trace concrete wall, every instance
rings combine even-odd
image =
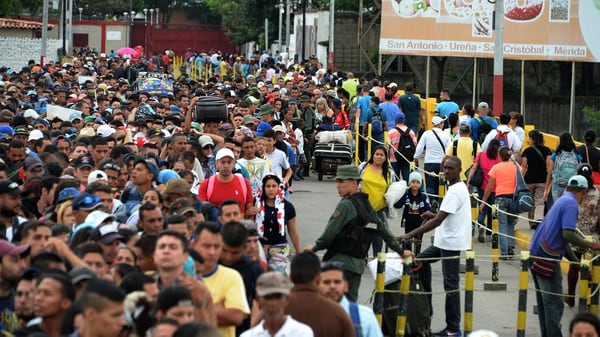
[[[39,63],[41,46],[41,39],[6,37],[2,36],[0,39],[0,61],[0,65],[9,67],[17,71],[27,64],[28,60],[32,59]],[[51,60],[58,61],[58,49],[62,47],[62,41],[55,39],[47,39],[47,47],[46,60],[50,61]]]

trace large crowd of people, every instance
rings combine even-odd
[[[0,330],[13,335],[105,337],[122,336],[259,336],[270,335],[327,336],[382,336],[371,309],[355,306],[361,276],[371,243],[375,255],[384,241],[401,254],[403,249],[385,225],[388,207],[403,207],[408,239],[417,239],[410,248],[420,252],[422,233],[437,227],[441,236],[417,257],[457,256],[469,243],[452,237],[455,225],[467,237],[471,223],[462,218],[470,191],[478,190],[483,199],[509,212],[508,198],[514,183],[512,157],[520,162],[537,201],[530,217],[534,228],[544,216],[544,201],[560,200],[563,190],[579,192],[598,169],[600,152],[592,146],[597,135],[586,132],[586,147],[576,150],[569,134],[563,136],[555,155],[545,146],[534,129],[529,135],[530,149],[519,155],[525,136],[521,114],[502,114],[497,123],[485,102],[460,108],[444,89],[430,129],[424,132],[426,119],[412,83],[406,83],[402,92],[394,82],[357,78],[351,73],[327,71],[314,55],[302,63],[286,54],[257,53],[247,58],[231,55],[186,53],[175,77],[172,51],[145,59],[134,56],[82,50],[70,62],[41,64],[31,61],[20,69],[0,68]],[[302,250],[293,198],[293,185],[314,173],[313,152],[320,132],[351,131],[361,135],[352,141],[362,166],[340,166],[335,179],[342,199],[318,241]],[[347,223],[354,224],[376,222],[367,242],[356,242],[362,253],[342,252],[340,231]],[[228,116],[220,121],[197,120],[196,104],[206,96],[222,99]],[[457,294],[447,297],[447,327],[437,336],[461,336]],[[501,253],[504,260],[514,256],[513,218],[500,217]],[[406,180],[410,189],[391,206],[383,195],[396,180]],[[458,260],[444,263],[447,290],[458,288]],[[438,202],[436,197],[441,171],[450,182],[449,196]],[[575,184],[571,181],[581,160],[592,165]],[[482,203],[480,222],[491,221],[490,209]],[[428,263],[423,269],[427,287],[431,290],[431,270]],[[471,184],[477,166],[483,171],[481,183]],[[327,250],[323,267],[312,251]],[[425,176],[412,169],[424,160]],[[597,212],[588,216],[587,222],[598,222]],[[588,224],[588,233],[599,228]],[[478,239],[485,241],[483,228]],[[143,85],[153,79],[155,86]]]

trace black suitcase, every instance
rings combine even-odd
[[[224,122],[229,120],[226,102],[222,99],[218,97],[210,96],[204,96],[199,99],[196,103],[194,109],[194,120],[199,123],[214,122]]]
[[[350,145],[338,143],[317,143],[314,150],[315,164],[315,168],[318,174],[318,180],[321,181],[324,174],[331,175],[335,175],[337,172],[337,167],[340,165],[347,165],[352,163],[352,150]]]

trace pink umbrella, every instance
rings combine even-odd
[[[135,49],[128,47],[123,47],[117,50],[117,52],[118,55],[123,55],[127,54],[134,57],[138,57],[139,55],[139,54]]]

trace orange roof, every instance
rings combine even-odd
[[[0,18],[0,28],[9,29],[22,29],[37,30],[42,29],[42,23],[33,21],[22,20],[14,19]],[[48,23],[48,30],[51,30],[54,26]]]

